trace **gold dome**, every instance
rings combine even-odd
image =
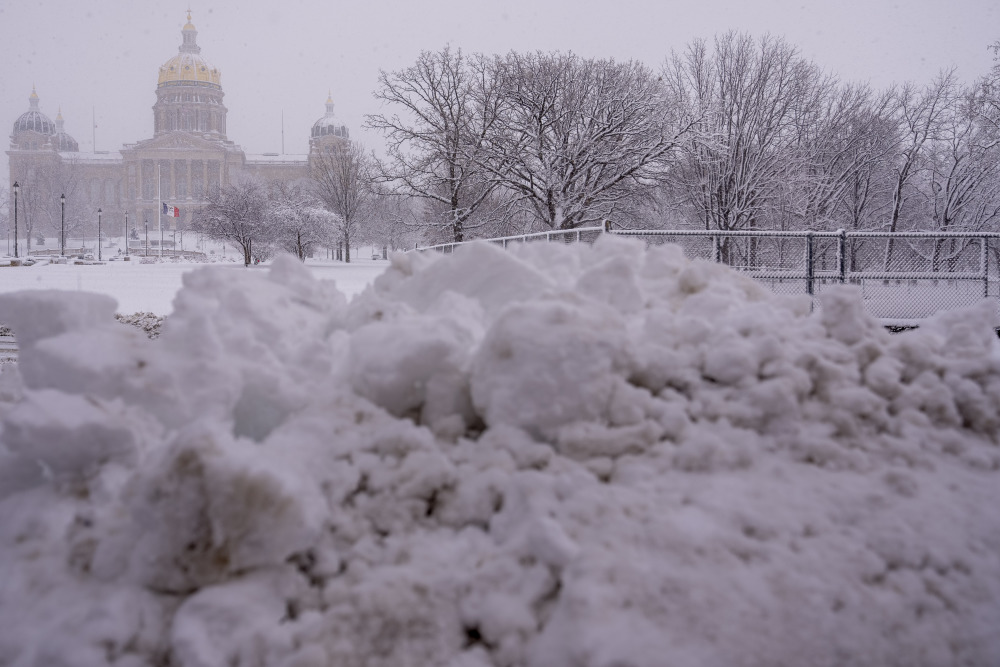
[[[170,59],[159,68],[158,86],[169,85],[177,85],[206,83],[221,88],[221,74],[218,69],[211,65],[198,54],[185,52],[181,52]]]
[[[158,87],[174,85],[206,85],[217,88],[221,88],[221,75],[218,69],[212,66],[199,55],[201,49],[197,44],[197,31],[191,22],[191,15],[188,11],[187,21],[182,30],[182,43],[178,50],[178,54],[166,62],[159,70]]]

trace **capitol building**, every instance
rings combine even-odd
[[[80,152],[78,142],[65,131],[61,110],[53,121],[42,110],[41,100],[33,88],[28,100],[29,109],[14,121],[9,148],[9,185],[19,184],[18,225],[23,240],[29,231],[35,237],[58,230],[64,213],[67,231],[89,229],[96,224],[96,212],[100,207],[108,233],[120,236],[126,211],[129,217],[129,227],[141,229],[144,223],[156,226],[159,201],[179,207],[179,217],[162,217],[163,228],[176,231],[190,227],[194,215],[212,191],[247,176],[293,184],[307,182],[311,159],[350,137],[347,128],[335,119],[332,99],[327,98],[325,115],[312,125],[308,155],[247,154],[227,136],[222,73],[203,57],[189,12],[177,54],[165,61],[158,71],[152,137],[122,146],[119,151]],[[59,195],[66,194],[65,212],[60,209]],[[10,213],[13,220],[13,195]]]

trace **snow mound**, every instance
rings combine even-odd
[[[268,275],[207,268],[189,274],[158,340],[113,323],[114,303],[88,294],[24,292],[0,296],[0,314],[18,335],[22,358],[0,383],[0,665],[35,665],[501,666],[574,667],[844,665],[1000,665],[1000,352],[990,306],[943,314],[915,331],[892,336],[865,315],[857,291],[834,290],[814,313],[803,298],[779,298],[724,267],[685,259],[680,250],[605,237],[592,246],[531,245],[508,251],[474,244],[450,256],[399,254],[369,290],[348,303],[332,283],[317,281],[291,257],[278,259]]]

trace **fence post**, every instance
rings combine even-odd
[[[989,237],[983,235],[981,245],[981,266],[984,291],[983,296],[988,299],[989,296],[989,270],[988,247],[988,243]]]
[[[721,259],[721,250],[719,242],[719,237],[715,235],[712,236],[713,254],[713,261],[716,263],[720,263]]]
[[[838,229],[838,260],[839,282],[843,284],[845,281],[846,255],[846,231],[843,229]]]
[[[807,292],[811,297],[814,293],[813,246],[813,232],[807,232],[806,237],[806,270]]]

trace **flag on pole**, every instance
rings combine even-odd
[[[165,203],[162,203],[162,213],[170,217],[179,217],[179,207],[171,206]]]

